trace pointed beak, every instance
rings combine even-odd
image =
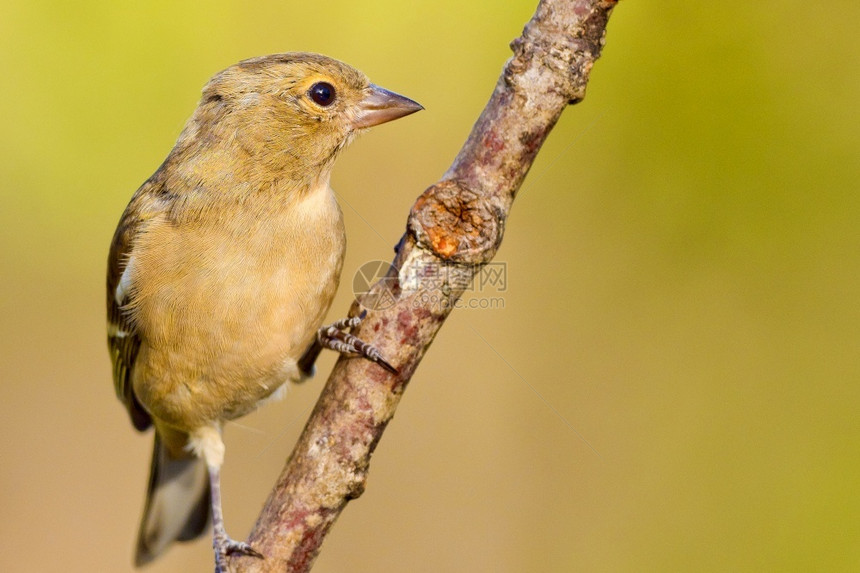
[[[416,112],[425,109],[421,105],[410,99],[375,85],[371,83],[369,93],[359,104],[359,111],[353,123],[355,129],[364,129],[390,121]]]

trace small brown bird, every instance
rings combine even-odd
[[[192,540],[203,533],[212,517],[216,570],[223,570],[225,556],[236,552],[263,557],[247,544],[229,539],[223,525],[219,475],[224,456],[222,423],[248,413],[288,381],[297,382],[310,373],[301,357],[306,350],[314,358],[320,346],[361,354],[391,370],[374,349],[339,330],[356,323],[344,320],[327,329],[319,327],[335,295],[346,247],[342,215],[329,184],[333,161],[359,131],[424,109],[416,102],[371,84],[364,74],[334,59],[310,53],[288,53],[246,60],[215,75],[204,88],[200,102],[164,163],[134,194],[120,221],[110,248],[107,279],[108,337],[116,390],[138,431],[155,426],[155,443],[146,503],[135,558],[137,566],[153,560],[174,541]]]

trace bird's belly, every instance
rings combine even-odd
[[[213,236],[186,236],[166,250],[147,253],[147,260],[133,263],[154,265],[165,278],[161,288],[142,294],[134,302],[134,314],[143,340],[133,375],[134,390],[139,400],[152,415],[172,426],[189,431],[216,420],[230,419],[247,413],[287,381],[298,379],[297,361],[312,340],[330,306],[337,287],[343,257],[343,241],[280,242],[276,249],[271,243],[255,245],[252,238],[238,244],[227,240],[213,249]],[[192,264],[186,259],[188,253],[197,253]],[[205,241],[207,246],[186,243]]]

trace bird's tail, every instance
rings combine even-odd
[[[184,445],[187,441],[187,435],[163,437],[158,430],[155,434],[154,448],[145,508],[140,528],[134,565],[141,566],[155,559],[174,541],[189,541],[198,537],[207,530],[210,520],[210,490],[206,465],[204,461],[185,449]],[[183,444],[177,447],[169,447],[173,444]]]

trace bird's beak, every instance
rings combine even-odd
[[[371,83],[369,93],[359,104],[359,111],[353,122],[354,127],[359,130],[377,125],[411,114],[424,109],[421,105],[410,99],[375,85]]]

